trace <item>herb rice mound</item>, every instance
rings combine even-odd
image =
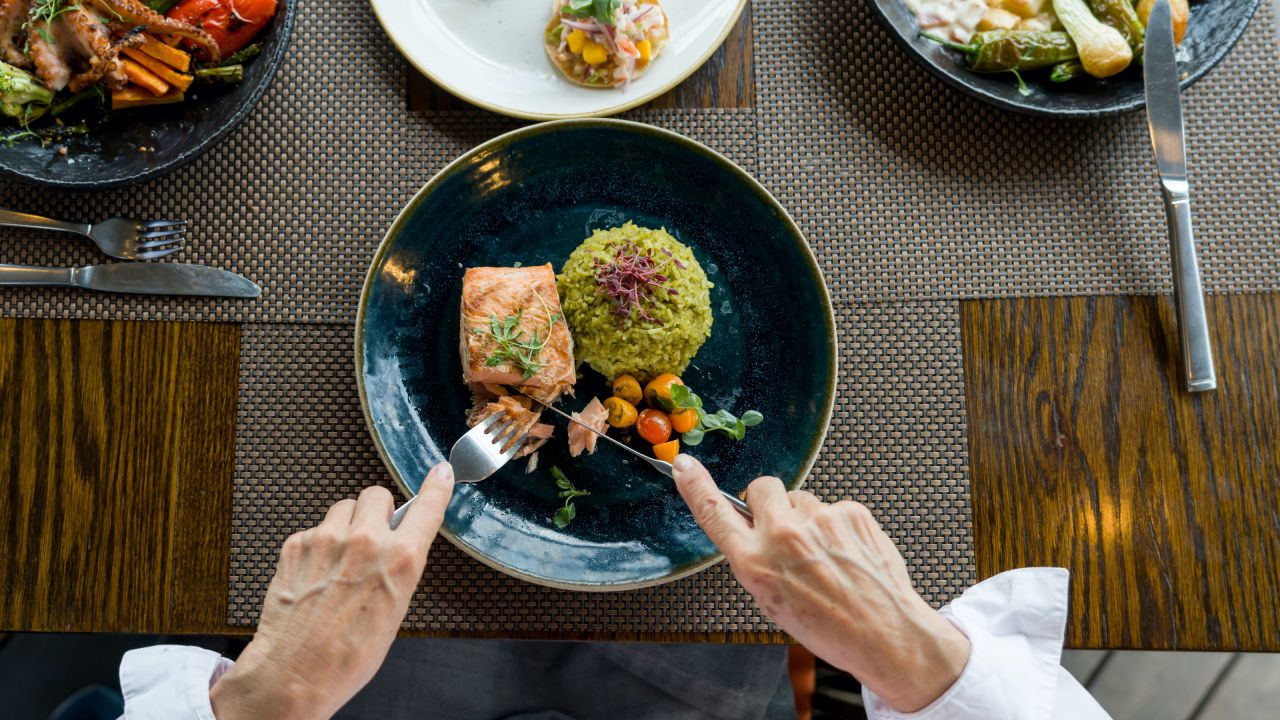
[[[596,231],[570,255],[557,279],[563,312],[572,332],[577,362],[586,364],[610,380],[626,373],[636,376],[642,382],[662,373],[681,374],[711,333],[712,315],[709,290],[714,287],[690,250],[665,231],[639,227],[628,221],[624,226]]]

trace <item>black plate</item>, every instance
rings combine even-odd
[[[236,86],[193,86],[185,103],[117,112],[83,136],[70,137],[44,147],[34,142],[19,142],[10,147],[0,146],[0,172],[37,184],[67,189],[105,189],[135,183],[161,176],[189,163],[227,135],[246,116],[267,89],[285,55],[295,14],[296,0],[280,0],[275,18],[257,39],[263,44],[263,53],[245,64],[245,79]],[[68,149],[64,157],[55,148],[61,144]],[[139,147],[150,148],[140,153]]]
[[[1145,105],[1143,79],[1139,67],[1135,66],[1116,76],[1103,80],[1088,78],[1061,84],[1049,83],[1047,70],[1024,74],[1030,93],[1025,96],[1020,93],[1013,77],[1007,73],[981,74],[967,70],[961,54],[921,37],[916,19],[902,0],[868,0],[893,35],[912,57],[948,84],[969,95],[1002,108],[1049,117],[1097,117],[1133,111]],[[1179,56],[1188,58],[1180,64],[1183,74],[1181,86],[1184,90],[1204,75],[1227,55],[1243,33],[1260,0],[1204,0],[1191,3],[1188,27]]]

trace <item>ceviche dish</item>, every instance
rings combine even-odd
[[[552,17],[544,32],[545,48],[551,61],[567,79],[581,86],[593,88],[625,88],[644,73],[663,51],[668,40],[668,19],[658,0],[554,0]]]
[[[758,411],[704,408],[702,399],[680,377],[714,329],[709,291],[713,286],[692,251],[665,230],[644,228],[629,222],[619,227],[596,231],[569,256],[558,275],[552,265],[467,268],[463,274],[459,343],[463,378],[474,398],[467,420],[471,427],[498,413],[517,421],[509,441],[522,443],[516,457],[527,457],[526,472],[538,471],[538,449],[555,439],[556,427],[542,421],[542,408],[572,397],[582,373],[593,372],[604,377],[607,397],[576,398],[571,416],[590,428],[617,438],[670,463],[684,446],[744,440],[748,429],[765,420]],[[569,474],[554,465],[547,470],[558,488],[561,504],[548,510],[549,522],[563,529],[577,515],[573,499],[590,493],[575,486]],[[598,435],[574,422],[565,431],[570,458],[595,452]]]
[[[46,142],[74,134],[82,134],[113,112],[184,102],[202,84],[238,83],[244,78],[244,65],[262,51],[253,41],[276,15],[277,0],[0,0],[0,124],[0,142],[11,144],[23,140]]]
[[[1022,73],[1046,72],[1050,81],[1062,84],[1086,77],[1106,78],[1141,65],[1146,24],[1155,0],[904,0],[907,6],[915,15],[924,36],[961,53],[969,69],[981,73],[1008,72],[1025,92]],[[1189,15],[1188,0],[1171,0],[1175,41],[1180,42],[1185,34]]]

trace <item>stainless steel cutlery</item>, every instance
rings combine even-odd
[[[120,293],[254,298],[260,295],[261,289],[249,280],[229,271],[199,265],[168,263],[114,263],[77,268],[53,268],[0,264],[0,286],[61,286]]]
[[[186,220],[134,220],[122,218],[112,218],[96,224],[71,223],[6,209],[0,209],[0,226],[42,229],[78,234],[90,238],[105,254],[119,259],[132,260],[148,260],[160,258],[181,251],[185,245]]]

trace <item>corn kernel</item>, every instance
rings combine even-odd
[[[641,62],[648,62],[651,58],[651,50],[652,52],[651,42],[647,39],[643,39],[635,43],[636,47],[639,52],[639,58]]]
[[[602,45],[593,41],[587,41],[582,52],[583,59],[590,65],[599,65],[607,61],[608,55],[606,48]]]
[[[570,51],[576,54],[581,54],[585,45],[587,40],[587,36],[585,32],[579,29],[575,29],[567,36],[567,44]]]

